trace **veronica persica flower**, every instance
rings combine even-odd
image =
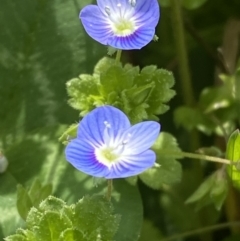
[[[95,109],[84,117],[80,123],[78,129],[77,138],[70,141],[66,148],[66,159],[77,169],[92,176],[99,177],[104,177],[108,179],[117,178],[122,178],[136,175],[153,166],[156,158],[155,153],[149,149],[153,144],[158,136],[160,130],[160,126],[157,122],[151,121],[147,121],[131,126],[130,122],[125,114],[117,108],[109,106],[103,106]]]
[[[157,0],[97,0],[98,5],[89,5],[83,8],[79,16],[86,31],[92,38],[104,45],[108,45],[115,48],[124,50],[139,49],[146,45],[153,39],[155,32],[155,28],[159,20],[160,14],[159,5]]]

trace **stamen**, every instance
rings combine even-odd
[[[129,133],[128,132],[127,137],[126,139],[122,141],[122,145],[126,145],[129,141],[132,135]]]
[[[137,6],[136,5],[136,0],[129,0],[129,4],[133,7]]]
[[[109,122],[105,121],[104,122],[104,123],[106,127],[107,128],[111,128],[111,124]]]
[[[110,127],[111,129],[111,124],[109,122],[105,121],[104,120],[105,129],[104,130],[103,137],[106,145],[109,146],[111,141],[111,136],[109,132]]]
[[[105,9],[105,10],[106,13],[109,17],[111,14],[110,8],[106,6]]]
[[[122,8],[120,7],[122,7],[121,3],[118,3],[117,6],[119,9],[120,17],[123,18],[122,12]]]

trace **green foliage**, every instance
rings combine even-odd
[[[104,54],[105,48],[87,36],[76,14],[82,7],[90,3],[90,0],[77,0],[73,2],[57,0],[50,1],[27,0],[23,2],[17,1],[13,2],[5,1],[1,2],[0,15],[0,21],[5,23],[0,32],[0,71],[1,75],[0,86],[0,148],[9,161],[8,169],[0,177],[0,240],[14,232],[17,227],[23,226],[23,221],[20,217],[16,208],[17,196],[17,183],[28,187],[37,176],[43,184],[52,181],[55,191],[61,180],[57,178],[64,173],[66,166],[61,146],[55,142],[63,130],[57,133],[56,125],[65,123],[70,124],[77,117],[66,101],[65,81],[80,72],[89,72],[98,58]],[[66,178],[66,186],[70,178]],[[93,51],[85,51],[89,48]],[[56,168],[56,172],[51,171]],[[61,162],[65,163],[59,166]]]
[[[198,8],[202,6],[203,4],[207,2],[207,0],[182,0],[184,1],[180,1],[182,2],[182,6],[189,10],[193,10]],[[171,0],[159,0],[160,5],[163,7],[170,7],[171,5]]]
[[[203,4],[207,2],[207,0],[183,0],[182,3],[182,4],[185,8],[189,10],[193,10],[198,8],[202,6]]]
[[[68,127],[66,131],[60,136],[59,141],[63,143],[64,145],[68,145],[67,144],[70,138],[71,139],[76,138],[77,134],[77,132],[78,124],[73,124],[69,127]]]
[[[165,184],[169,185],[180,181],[181,179],[182,171],[181,164],[175,160],[181,158],[181,151],[179,147],[175,138],[169,133],[161,132],[158,138],[154,144],[152,148],[155,152],[157,156],[156,165],[139,175],[140,179],[147,185],[154,189],[160,189]]]
[[[165,104],[176,94],[171,88],[174,84],[174,80],[172,74],[165,70],[156,68],[156,66],[148,66],[139,71],[139,67],[134,67],[128,64],[124,66],[112,59],[108,58],[102,58],[95,67],[93,75],[82,74],[77,78],[70,80],[67,84],[67,88],[70,98],[69,102],[72,107],[80,111],[81,116],[85,115],[95,107],[108,104],[118,107],[128,115],[132,123],[136,123],[141,121],[144,119],[153,119],[158,120],[157,116],[166,112],[170,108]]]
[[[0,21],[5,23],[0,33],[0,71],[1,75],[0,88],[0,120],[1,138],[10,133],[16,133],[21,130],[30,131],[40,128],[58,123],[70,123],[75,117],[74,111],[69,107],[64,99],[66,95],[65,84],[66,80],[72,76],[76,76],[79,71],[86,72],[90,71],[99,57],[103,55],[105,51],[104,47],[97,43],[86,35],[76,15],[80,8],[93,1],[87,0],[76,0],[74,5],[72,2],[59,0],[49,1],[26,0],[24,3],[17,1],[12,4],[7,1],[2,2],[0,12]],[[90,49],[94,51],[86,51],[83,49]],[[12,13],[10,17],[7,13]]]
[[[186,201],[187,204],[192,203],[196,203],[196,209],[200,209],[206,205],[213,203],[216,209],[220,210],[224,202],[227,195],[228,189],[228,184],[225,173],[225,169],[220,169],[214,173],[203,182],[199,187]]]
[[[19,229],[17,230],[17,234],[7,237],[6,241],[16,241],[20,240],[27,241],[34,241],[43,240],[47,241],[56,240],[65,240],[72,241],[79,240],[90,241],[94,240],[103,241],[111,241],[119,226],[120,216],[113,214],[113,209],[112,204],[102,197],[96,196],[91,197],[87,196],[78,201],[77,203],[69,206],[61,200],[50,195],[47,199],[40,203],[39,207],[33,207],[28,214],[26,222],[27,230]]]
[[[162,236],[163,237],[159,231],[156,227],[154,227],[153,223],[150,223],[152,222],[148,220],[144,220],[142,229],[139,240],[137,241],[149,241],[149,240],[153,241],[157,240],[161,240]]]
[[[160,193],[159,198],[159,202],[163,211],[161,211],[161,220],[165,220],[163,225],[161,227],[167,226],[167,227],[171,226],[174,230],[179,230],[168,233],[168,236],[174,235],[179,233],[186,232],[196,229],[202,226],[214,225],[218,219],[221,214],[215,209],[213,205],[206,206],[201,209],[201,212],[196,212],[196,209],[191,205],[186,205],[185,201],[196,189],[197,185],[202,182],[202,179],[199,180],[197,175],[192,168],[184,168],[182,177],[181,182],[174,185],[164,187],[163,192]],[[154,210],[154,214],[156,213]]]
[[[240,160],[240,135],[239,130],[235,130],[231,135],[228,140],[226,154],[226,158],[231,161],[232,161],[232,165],[228,165],[228,172],[233,184],[236,188],[240,189],[240,164],[239,166]]]
[[[96,188],[93,178],[82,173],[75,169],[65,160],[63,146],[56,140],[67,126],[63,126],[59,128],[47,128],[43,129],[36,134],[28,135],[24,135],[22,139],[18,138],[14,144],[6,152],[6,156],[9,161],[9,167],[5,173],[0,176],[0,182],[5,184],[0,186],[0,211],[1,215],[0,224],[1,226],[0,239],[15,232],[16,229],[23,226],[23,222],[18,213],[16,205],[17,200],[16,189],[17,184],[28,186],[33,186],[27,191],[25,190],[33,200],[33,202],[42,200],[41,196],[42,192],[37,192],[38,183],[36,180],[36,175],[42,184],[51,183],[53,187],[53,194],[63,199],[69,204],[75,203],[82,197],[87,194],[97,194],[104,195],[106,192],[106,182],[100,183]],[[115,180],[113,184],[114,188],[112,200],[116,213],[121,213],[121,219],[119,229],[114,238],[116,241],[127,240],[137,240],[141,229],[143,214],[141,199],[137,186],[129,185],[125,180]],[[25,203],[22,203],[22,206],[31,207]],[[65,235],[69,235],[70,231],[66,231]],[[42,187],[43,194],[45,189]]]
[[[7,235],[9,235],[14,232],[19,227],[23,225],[23,221],[20,217],[16,208],[16,202],[17,198],[16,187],[17,183],[15,178],[8,171],[2,175],[0,175],[0,184],[1,182],[0,189],[0,214],[1,212],[0,225],[1,229],[0,230],[0,239],[3,240],[3,238]]]
[[[209,147],[205,147],[199,148],[197,152],[200,154],[202,154],[210,156],[219,157],[223,157],[224,155],[221,150],[217,147],[213,146]]]
[[[159,4],[163,7],[169,7],[171,3],[170,4],[170,0],[159,0]]]
[[[198,109],[185,106],[181,106],[174,110],[174,120],[177,126],[181,126],[190,131],[195,128],[205,133],[206,134],[211,134],[212,130],[216,127],[214,125],[208,117],[202,111]]]
[[[41,201],[48,197],[51,193],[52,195],[52,186],[53,185],[49,184],[42,186],[39,180],[37,179],[35,179],[35,180],[32,184],[29,191],[26,190],[22,185],[18,184],[17,187],[17,208],[20,215],[25,221],[27,216],[27,215],[31,208],[32,206],[37,207]]]
[[[236,91],[238,85],[237,76],[237,72],[233,75],[220,75],[223,82],[221,86],[216,87],[206,88],[201,93],[197,107],[193,107],[181,106],[176,109],[174,113],[174,120],[177,126],[183,126],[186,130],[191,130],[196,127],[198,130],[203,132],[208,135],[214,133],[221,136],[223,135],[226,136],[232,132],[236,126],[236,120],[239,120],[240,116],[240,102],[237,97],[238,95]]]
[[[51,1],[24,0],[26,1],[1,1],[0,19],[3,24],[0,33],[0,71],[1,75],[0,88],[0,146],[9,161],[9,167],[5,172],[0,174],[0,239],[14,232],[17,227],[23,227],[24,223],[18,214],[16,206],[17,197],[16,187],[19,183],[24,186],[30,186],[37,175],[42,183],[52,182],[55,195],[64,199],[70,204],[75,202],[86,193],[96,193],[101,192],[105,189],[101,183],[95,189],[93,179],[75,170],[64,160],[63,148],[55,142],[57,138],[67,127],[63,127],[59,134],[55,125],[60,123],[68,125],[79,119],[76,113],[67,104],[64,84],[66,80],[81,73],[91,73],[93,66],[106,49],[85,34],[77,16],[82,7],[93,2],[88,0],[64,1],[59,0]],[[148,201],[145,211],[147,216],[168,235],[173,235],[182,231],[187,231],[204,226],[216,224],[217,218],[211,206],[207,206],[196,214],[191,205],[184,205],[183,200],[203,179],[197,175],[211,165],[200,165],[195,169],[191,161],[184,163],[184,174],[181,183],[173,186],[169,186],[163,191],[169,193],[156,192],[150,197],[145,189],[141,191],[144,202]],[[214,48],[221,45],[222,39],[227,40],[227,51],[228,57],[234,57],[237,48],[232,55],[233,45],[229,38],[222,36],[223,27],[230,18],[239,19],[239,0],[227,1],[211,0],[202,8],[191,11],[184,11],[184,16],[192,25],[208,46]],[[224,134],[218,126],[223,126],[228,135],[238,127],[234,126],[240,123],[239,104],[240,94],[239,66],[233,77],[226,76],[220,76],[236,83],[234,102],[224,95],[220,94],[216,105],[209,102],[210,112],[205,113],[207,106],[200,106],[199,101],[195,109],[199,113],[193,112],[187,117],[185,123],[195,115],[203,114],[197,122],[185,124],[186,129],[190,126],[197,128],[207,134],[215,133]],[[141,199],[136,186],[131,186],[123,181],[115,180],[114,187],[113,201],[116,212],[122,214],[119,230],[116,235],[115,240],[137,240],[142,220],[142,210]],[[161,66],[166,66],[176,53],[173,45],[170,21],[163,20],[169,18],[169,9],[161,8],[161,23],[156,30],[159,37],[159,43],[153,43],[140,51],[129,51],[124,53],[124,58],[142,66],[151,63]],[[189,36],[189,32],[186,39],[190,58],[192,79],[195,93],[212,83],[216,65],[203,49],[200,42]],[[83,235],[79,231],[67,228],[59,240],[83,240]],[[151,222],[144,225],[149,241],[153,238],[159,239],[158,235]],[[164,124],[164,129],[173,131],[171,116],[166,115],[162,119]],[[137,99],[139,103],[147,97],[150,86],[145,86]],[[203,0],[181,1],[190,8],[202,4]],[[179,141],[182,147],[189,144],[181,131],[174,134],[180,137]],[[206,237],[199,235],[201,240],[210,239],[215,240],[223,234],[222,230],[211,238],[210,233]],[[63,136],[63,141],[73,137],[77,133],[73,131]],[[228,221],[228,213],[221,212],[221,221]],[[205,137],[201,141],[204,146],[213,140]],[[239,240],[239,235],[223,239],[228,241]],[[176,103],[181,103],[181,92],[171,107]],[[169,4],[170,0],[160,0],[161,5]],[[132,184],[136,183],[137,177],[129,178]],[[225,58],[227,66],[234,60]],[[237,27],[231,26],[231,34],[235,31]],[[19,230],[18,240],[22,240],[22,235]],[[112,100],[117,97],[113,94],[108,97]],[[177,78],[178,88],[182,87],[181,83]],[[160,196],[159,206],[154,205]],[[228,106],[224,103],[221,99],[227,100]],[[236,160],[234,168],[238,168]],[[208,95],[214,96],[214,91]],[[209,150],[203,150],[206,155]],[[233,210],[236,215],[239,210]],[[232,177],[233,171],[228,173]],[[137,109],[134,115],[138,115]],[[140,106],[139,110],[144,109]]]

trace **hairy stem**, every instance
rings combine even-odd
[[[120,62],[122,51],[123,50],[118,49],[116,55],[116,62]]]
[[[171,156],[178,157],[185,157],[194,159],[198,159],[207,161],[216,162],[218,163],[230,165],[233,164],[230,160],[217,157],[211,156],[200,154],[184,152],[174,152],[158,151],[159,154],[163,154],[166,155],[166,154]]]

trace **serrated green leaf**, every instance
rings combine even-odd
[[[143,85],[145,86],[135,87],[125,91],[124,94],[126,94],[127,99],[132,103],[133,103],[133,107],[135,105],[139,105],[143,103],[143,102],[147,100],[151,92],[154,87],[154,83],[149,83],[151,84]]]
[[[92,76],[88,75],[82,75],[78,78],[73,79],[68,82],[67,87],[70,98],[69,102],[72,107],[79,110],[82,117],[95,107],[108,104],[118,107],[126,113],[132,123],[137,123],[145,119],[151,119],[158,120],[157,116],[166,112],[169,108],[166,103],[175,95],[175,91],[171,89],[174,84],[174,79],[172,73],[166,70],[156,68],[156,66],[145,66],[139,74],[139,67],[134,67],[130,64],[122,65],[109,58],[104,58],[97,63]]]
[[[21,228],[20,227],[17,231],[17,234],[22,235],[25,239],[23,240],[30,241],[38,241],[35,236],[33,232],[29,230],[25,230]]]
[[[16,235],[12,235],[5,238],[5,241],[26,241],[26,238],[23,236],[19,234],[14,234]],[[31,241],[33,240],[28,240]]]
[[[28,228],[34,227],[39,225],[39,221],[42,219],[43,215],[43,213],[41,211],[34,207],[32,207],[28,214],[26,221],[26,224]]]
[[[172,184],[180,181],[181,179],[182,171],[181,164],[175,160],[178,158],[181,158],[181,151],[179,147],[175,138],[171,135],[167,133],[161,132],[158,138],[154,144],[152,148],[155,152],[157,156],[157,160],[156,161],[159,166],[155,166],[145,171],[139,175],[140,179],[147,185],[154,189],[158,189],[162,188],[163,184]]]
[[[54,211],[61,211],[64,207],[67,204],[64,201],[58,198],[51,196],[50,196],[40,203],[39,208],[39,210],[43,212],[44,211],[49,211],[47,210]]]
[[[100,75],[102,73],[106,71],[109,67],[113,65],[117,65],[116,61],[114,61],[116,60],[108,57],[104,57],[98,61],[94,68],[94,74]]]
[[[65,240],[73,241],[78,240],[87,240],[112,241],[114,235],[117,231],[120,219],[118,215],[113,214],[113,208],[111,203],[101,196],[84,197],[77,203],[68,207],[65,202],[60,199],[51,196],[42,202],[38,208],[33,207],[30,211],[27,220],[27,229],[25,230],[21,229],[17,231],[17,236],[21,234],[24,238],[23,241],[35,241],[42,240],[46,241]]]
[[[115,213],[121,214],[121,218],[119,228],[115,236],[114,240],[118,241],[127,240],[137,240],[141,229],[142,223],[143,213],[141,199],[137,186],[133,186],[129,184],[124,180],[113,180],[113,189],[112,200],[114,208]],[[106,186],[106,181],[95,186],[93,178],[86,175],[74,169],[74,168],[67,164],[65,167],[65,172],[60,176],[60,180],[65,180],[60,183],[56,192],[56,195],[61,197],[69,203],[75,202],[85,194],[88,193],[89,195],[98,194],[103,196],[106,192],[105,188]]]
[[[237,164],[235,165],[228,165],[228,173],[235,187],[240,188],[240,171],[238,167],[238,164],[240,160],[240,134],[239,130],[235,130],[231,135],[228,140],[227,144],[226,155],[226,159],[230,160],[233,164]]]
[[[33,204],[30,197],[29,196],[27,190],[24,189],[22,185],[18,184],[17,187],[17,208],[20,216],[25,220],[26,220],[27,216],[28,213],[33,205]]]
[[[110,66],[105,72],[101,73],[100,77],[100,81],[101,85],[100,90],[99,89],[101,95],[106,96],[110,93],[112,92],[116,92],[120,94],[124,89],[129,89],[133,84],[133,77],[121,67],[120,66],[112,65],[114,66]]]
[[[39,223],[38,230],[36,227],[34,231],[35,231],[36,236],[37,240],[43,240],[50,241],[59,240],[59,238],[61,234],[65,229],[73,227],[72,226],[72,224],[68,217],[64,214],[60,213],[56,211],[45,211],[44,216],[43,214],[42,218]]]
[[[99,96],[98,88],[99,76],[93,76],[84,74],[83,76],[83,74],[78,77],[80,78],[75,78],[67,82],[67,90],[70,97],[69,104],[74,108],[78,110],[82,110],[80,114],[83,116],[88,113],[88,112],[94,108],[96,99],[100,98],[101,99],[102,98],[97,96]]]
[[[198,8],[202,6],[207,0],[183,0],[182,3],[182,4],[185,8],[189,10],[193,10]]]
[[[141,74],[136,80],[135,78],[135,82],[139,87],[139,84],[144,85],[142,84],[154,83],[154,87],[151,92],[146,102],[147,105],[148,103],[149,108],[147,108],[147,113],[150,115],[154,114],[155,115],[163,114],[167,110],[164,104],[165,103],[166,103],[175,95],[175,91],[171,89],[175,82],[172,73],[166,70],[162,69],[158,69],[157,70],[155,66],[148,66],[144,68],[143,68],[141,72]]]
[[[120,216],[112,214],[113,210],[112,204],[102,197],[95,196],[91,197],[85,197],[79,201],[76,205],[75,210],[75,218],[72,223],[77,227],[81,227],[87,237],[96,237],[100,236],[102,240],[111,241],[118,228],[119,223],[120,219]]]
[[[61,233],[59,240],[60,241],[88,241],[88,240],[90,241],[88,237],[85,235],[79,230],[73,229],[74,228],[69,228],[65,230]]]

